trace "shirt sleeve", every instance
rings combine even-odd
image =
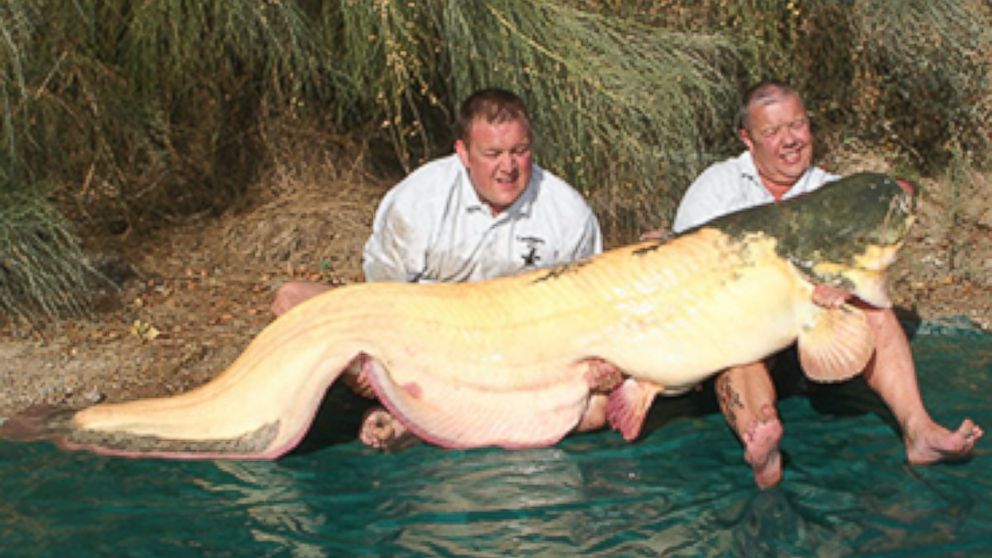
[[[396,207],[391,197],[387,196],[383,201],[375,216],[372,234],[364,246],[362,266],[366,281],[372,282],[377,281],[418,282],[426,265],[427,233]]]
[[[715,178],[712,172],[703,172],[688,188],[679,205],[673,224],[673,232],[679,233],[708,221],[722,214],[725,204],[717,194],[719,188],[714,188]]]
[[[580,260],[598,254],[602,252],[602,241],[601,230],[596,216],[590,211],[577,242],[571,254],[571,261]]]

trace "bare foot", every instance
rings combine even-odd
[[[771,405],[765,405],[761,409],[756,419],[749,424],[746,431],[742,432],[741,437],[745,447],[745,461],[752,467],[756,484],[763,489],[773,487],[781,481],[782,471],[781,454],[779,448],[779,443],[783,433],[783,428],[775,410]]]
[[[374,407],[366,412],[359,430],[359,437],[365,445],[385,451],[399,451],[415,444],[420,440],[406,428],[401,422],[382,407]]]
[[[931,421],[926,426],[906,435],[905,440],[908,460],[911,464],[918,465],[932,464],[942,461],[964,459],[970,455],[974,446],[982,437],[984,433],[981,428],[969,419],[965,419],[956,431],[952,432],[940,425]]]
[[[576,432],[587,432],[600,429],[606,425],[607,419],[607,408],[608,396],[604,394],[591,394],[587,408],[579,424],[575,429]]]

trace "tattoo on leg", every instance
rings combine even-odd
[[[736,415],[734,411],[745,408],[739,394],[734,390],[729,379],[724,376],[720,376],[716,382],[716,392],[719,405],[729,425],[736,431]]]

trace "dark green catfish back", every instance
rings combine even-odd
[[[853,261],[853,257],[862,254],[869,245],[885,246],[893,244],[903,238],[912,221],[914,206],[913,194],[905,191],[893,178],[877,173],[857,173],[827,184],[812,193],[781,202],[759,206],[723,216],[701,226],[717,228],[736,239],[743,240],[750,234],[762,233],[777,239],[777,253],[803,268],[807,262],[822,261],[845,263]]]

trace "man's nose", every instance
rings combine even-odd
[[[500,157],[500,165],[505,169],[509,171],[513,171],[517,168],[518,164],[517,158],[511,153],[507,152]]]
[[[783,142],[786,146],[790,146],[794,145],[799,142],[799,134],[790,127],[786,125],[783,129]]]

